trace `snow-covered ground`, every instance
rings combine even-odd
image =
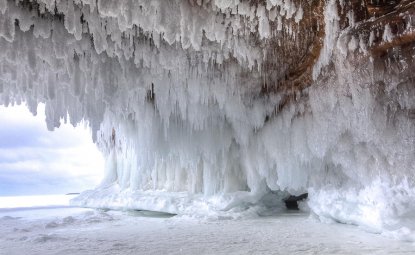
[[[296,213],[288,212],[269,217],[233,220],[216,220],[200,219],[143,211],[107,211],[70,207],[63,204],[60,206],[18,209],[0,209],[0,255],[39,254],[45,255],[52,254],[174,254],[415,254],[415,247],[413,243],[397,241],[381,235],[369,233],[357,227],[343,224],[324,224],[304,213]]]

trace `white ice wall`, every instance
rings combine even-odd
[[[308,191],[310,209],[323,219],[362,225],[376,231],[390,230],[406,234],[408,239],[414,236],[407,229],[415,213],[415,119],[415,86],[409,77],[414,69],[413,60],[397,54],[399,61],[381,65],[364,54],[367,41],[357,43],[344,32],[339,39],[338,10],[341,6],[334,0],[327,1],[324,11],[326,26],[322,52],[314,68],[314,83],[275,115],[281,99],[279,94],[261,94],[261,65],[266,55],[265,44],[269,36],[279,36],[270,31],[268,20],[281,21],[281,29],[292,29],[283,25],[284,20],[292,19],[298,22],[302,19],[303,9],[292,1],[269,0],[257,9],[245,1],[80,1],[37,1],[39,8],[31,11],[23,3],[1,0],[0,5],[0,100],[5,105],[26,101],[33,112],[39,102],[45,102],[48,127],[52,130],[68,112],[74,125],[83,118],[89,121],[96,142],[107,158],[105,179],[99,187],[80,196],[76,203],[89,206],[146,209],[188,214],[245,215],[264,213],[264,208],[278,208],[285,193],[298,194]],[[358,51],[362,58],[356,66],[352,51]],[[251,33],[257,34],[259,44],[250,44]]]

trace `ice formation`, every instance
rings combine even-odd
[[[156,210],[173,213],[235,215],[263,213],[266,208],[279,208],[283,195],[309,192],[308,207],[322,219],[361,225],[375,231],[397,231],[415,239],[411,231],[406,231],[415,219],[415,101],[413,47],[415,5],[410,1],[358,1],[328,0],[324,1],[272,0],[261,1],[223,0],[0,0],[0,103],[7,105],[25,101],[34,114],[39,101],[45,103],[48,128],[53,129],[69,114],[72,125],[86,119],[93,131],[94,139],[106,158],[106,175],[101,185],[94,190],[83,193],[75,202],[86,206]]]

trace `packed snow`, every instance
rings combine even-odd
[[[372,43],[371,38],[354,38],[339,27],[339,16],[345,3],[337,0],[323,1],[324,29],[323,48],[313,68],[313,80],[307,88],[292,95],[290,101],[284,104],[284,93],[263,93],[264,82],[285,75],[284,62],[268,52],[271,42],[291,41],[298,37],[296,26],[302,22],[307,0],[301,6],[290,0],[268,0],[253,6],[247,1],[190,1],[100,0],[55,1],[45,0],[29,1],[1,0],[0,5],[0,103],[7,105],[25,102],[35,115],[38,102],[45,102],[48,128],[52,130],[69,114],[71,123],[75,125],[84,119],[92,127],[94,139],[106,158],[105,179],[96,189],[85,192],[73,201],[74,205],[120,209],[141,209],[166,212],[187,216],[202,215],[209,217],[239,219],[281,210],[281,197],[309,192],[308,208],[321,220],[359,225],[370,231],[410,241],[415,241],[415,117],[415,87],[412,79],[415,67],[412,57],[395,51],[390,51],[387,60],[371,58],[365,49]],[[300,215],[293,224],[315,228],[315,223]],[[265,67],[272,59],[277,71],[268,78]],[[387,26],[382,39],[389,41],[394,36]],[[225,222],[226,227],[239,232],[238,223]],[[279,227],[275,224],[273,235],[278,247]],[[361,54],[358,60],[350,53],[358,49]],[[292,243],[283,243],[292,249],[303,249]],[[20,224],[18,219],[7,219],[15,224]],[[131,231],[133,224],[122,223]],[[103,241],[110,233],[103,230]],[[405,29],[413,29],[412,21]],[[207,240],[217,241],[214,235]],[[336,225],[333,229],[348,227]]]
[[[412,243],[396,241],[384,236],[372,234],[352,226],[333,223],[323,224],[306,213],[282,211],[279,215],[232,220],[226,219],[217,220],[144,211],[115,211],[62,207],[50,207],[48,208],[16,209],[5,211],[0,208],[0,254],[16,255],[23,254],[41,255],[58,254],[62,255],[103,254],[217,254],[375,254],[413,254],[415,247]],[[64,196],[60,196],[61,201],[69,199]],[[4,200],[0,197],[0,201],[3,206]],[[30,198],[32,202],[40,200]]]

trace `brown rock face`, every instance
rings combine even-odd
[[[293,35],[283,31],[271,39],[268,46],[270,49],[265,62],[264,71],[268,77],[267,81],[264,85],[264,91],[275,91],[279,93],[292,93],[289,91],[297,91],[306,87],[311,81],[311,77],[312,67],[319,56],[323,41],[324,33],[324,1],[309,1],[302,4],[304,15],[301,21],[297,23],[294,19],[285,20],[287,26],[292,27],[292,30],[296,32]],[[277,31],[277,24],[271,22],[272,31]]]
[[[295,94],[312,84],[312,70],[321,52],[325,35],[324,27],[325,27],[324,15],[325,1],[301,1],[304,9],[303,19],[297,24],[292,20],[285,21],[297,31],[297,38],[291,38],[289,34],[284,33],[277,35],[270,40],[267,46],[270,53],[267,57],[264,72],[267,76],[265,80],[263,89],[263,93],[275,92],[286,96],[283,101],[283,105],[294,98]],[[414,24],[413,18],[415,14],[415,2],[410,0],[367,0],[363,1],[354,0],[345,2],[343,6],[338,3],[338,9],[340,33],[349,37],[354,37],[365,51],[354,51],[351,57],[357,61],[368,56],[385,60],[384,56],[393,48],[401,48],[407,51],[414,46],[415,38],[415,31],[411,28]],[[275,24],[271,30],[276,31]],[[258,0],[253,3],[258,4]],[[299,4],[300,0],[295,2]]]

